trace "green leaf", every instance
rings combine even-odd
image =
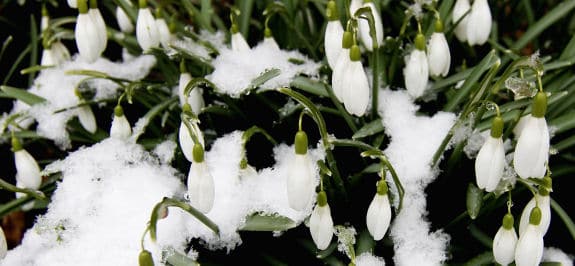
[[[8,86],[1,85],[0,88],[5,94],[7,97],[16,99],[21,101],[31,106],[32,105],[40,103],[41,103],[47,100],[42,97],[38,96],[25,90]]]
[[[246,223],[239,229],[242,231],[284,231],[296,227],[297,225],[294,221],[286,217],[275,214],[270,215],[266,214],[254,213],[246,218]]]
[[[353,139],[357,139],[366,137],[382,132],[384,129],[381,119],[376,119],[359,129],[352,137]]]
[[[270,68],[272,69],[268,69],[263,72],[257,77],[253,79],[247,89],[249,90],[254,89],[260,86],[269,80],[280,75],[281,73],[280,69],[274,68]]]
[[[483,191],[476,186],[472,183],[469,183],[467,191],[466,204],[467,208],[467,212],[471,219],[476,219],[481,209],[483,201]]]
[[[163,255],[166,259],[166,262],[173,266],[199,266],[200,264],[183,254],[177,251],[173,248],[172,247],[168,247],[163,251]]]
[[[309,78],[301,76],[298,76],[294,78],[290,84],[290,87],[294,87],[312,94],[319,96],[327,97],[329,96],[325,89],[324,84],[318,81],[313,80]]]
[[[564,209],[553,199],[552,198],[550,203],[552,208],[557,214],[563,222],[571,235],[572,239],[575,240],[575,224],[573,221]]]

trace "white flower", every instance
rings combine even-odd
[[[377,47],[381,46],[383,42],[383,26],[381,18],[373,2],[369,1],[370,2],[364,2],[362,7],[369,7],[373,16],[374,24],[376,35],[376,41]],[[369,25],[368,20],[364,19],[359,19],[359,29],[360,39],[364,46],[368,51],[373,51],[373,46],[372,39],[370,33],[370,29]]]
[[[509,213],[504,216],[502,225],[497,232],[493,240],[493,255],[496,262],[502,265],[507,265],[514,261],[515,253],[515,249],[518,239],[517,235],[513,226],[513,216]]]
[[[107,34],[106,25],[101,13],[98,8],[90,8],[88,12],[88,13],[92,18],[96,27],[98,36],[97,41],[99,41],[98,47],[100,48],[102,52],[104,51],[107,45]]]
[[[332,69],[333,70],[332,77],[332,88],[335,95],[341,103],[343,102],[344,96],[344,92],[343,79],[346,75],[345,71],[348,65],[351,64],[350,53],[350,49],[353,43],[352,38],[352,34],[346,31],[343,35],[342,40],[342,49],[337,58],[335,65]]]
[[[123,9],[119,6],[117,6],[116,11],[116,16],[120,30],[125,33],[130,33],[134,31],[134,26],[132,22],[128,16]]]
[[[327,61],[330,68],[334,69],[340,53],[343,49],[341,44],[343,36],[344,31],[339,20],[330,20],[327,24],[324,37],[324,45]]]
[[[427,57],[428,55],[429,74],[433,76],[446,76],[449,71],[451,60],[450,52],[449,47],[447,41],[443,32],[434,32],[431,36],[429,41]]]
[[[92,110],[89,105],[84,105],[82,106],[77,108],[77,115],[80,123],[83,127],[84,129],[93,134],[96,132],[97,128],[96,120]]]
[[[538,225],[541,218],[541,213],[537,211],[539,208],[534,208],[531,213],[529,219],[530,221],[525,230],[520,236],[516,246],[515,255],[515,262],[517,266],[538,266],[542,258],[543,251],[544,245],[543,235],[541,229]]]
[[[491,130],[491,134],[480,149],[475,162],[475,170],[477,186],[482,189],[484,189],[488,192],[491,192],[495,190],[501,179],[503,174],[505,163],[505,153],[502,140],[503,122],[502,117],[498,116],[493,120],[493,125]]]
[[[470,8],[469,0],[457,0],[454,6],[452,13],[452,20],[454,24],[461,19],[461,20],[455,29],[455,34],[458,39],[462,42],[467,41],[467,29],[469,14],[466,14]]]
[[[203,157],[203,148],[199,145],[194,145],[193,152],[193,161],[189,171],[187,183],[188,189],[188,194],[192,206],[204,213],[208,213],[213,207],[215,190],[214,182],[213,178]]]
[[[537,118],[529,115],[526,119],[515,149],[514,158],[514,169],[521,178],[541,178],[545,175],[549,152],[549,133],[546,121],[544,117]]]
[[[312,163],[307,153],[307,136],[304,131],[300,131],[296,134],[295,141],[295,154],[288,169],[287,184],[287,195],[289,206],[295,210],[300,211],[306,208],[311,201],[314,191],[314,174],[311,169]]]
[[[239,52],[243,52],[250,51],[251,48],[250,47],[246,41],[243,36],[240,32],[235,32],[237,33],[233,33],[231,37],[231,46],[233,51]]]
[[[387,186],[384,180],[379,181],[378,187],[378,191],[371,202],[367,211],[366,220],[367,228],[374,240],[378,241],[382,239],[385,235],[387,231],[390,224],[391,218],[391,208],[389,200],[387,193]]]
[[[136,34],[137,40],[139,44],[143,51],[147,51],[154,47],[158,47],[160,43],[160,36],[156,24],[155,20],[151,12],[148,8],[139,8],[136,26]]]
[[[192,153],[194,145],[194,141],[189,132],[188,129],[182,121],[179,128],[179,134],[178,134],[180,146],[184,155],[188,161],[192,162],[193,160],[193,153]],[[197,131],[195,136],[198,136],[198,139],[203,148],[204,147],[205,147],[203,135],[201,131]],[[194,127],[192,127],[192,130],[194,130]]]
[[[0,228],[0,260],[4,258],[6,256],[8,249],[6,238],[3,230],[1,226]]]
[[[467,23],[467,40],[470,45],[474,45],[476,44],[480,45],[484,44],[487,40],[491,31],[492,19],[490,9],[487,0],[474,0],[473,5],[471,9]]]
[[[362,116],[365,112],[369,103],[370,97],[370,89],[368,80],[362,64],[360,60],[361,54],[358,46],[354,45],[350,50],[350,57],[351,61],[343,70],[344,75],[342,80],[343,98],[343,102],[346,109],[349,113],[358,116]]]
[[[327,204],[327,200],[325,192],[321,191],[318,195],[318,203],[313,210],[309,221],[310,231],[312,238],[318,249],[325,250],[329,245],[333,236],[334,231],[333,226],[333,222],[331,214],[329,205]]]
[[[198,115],[201,111],[205,104],[202,94],[202,89],[197,87],[192,90],[188,96],[187,101],[190,105],[194,114]],[[180,74],[178,87],[180,103],[182,107],[186,102],[186,98],[184,94],[186,87],[192,78],[190,74],[186,72]]]
[[[40,187],[42,180],[39,167],[35,159],[24,149],[15,149],[14,156],[15,164],[17,173],[16,174],[16,179],[23,189],[24,188],[36,190]]]
[[[106,48],[101,46],[103,42],[98,38],[102,38],[101,37],[100,27],[94,19],[88,12],[85,13],[80,13],[78,16],[75,29],[75,38],[77,47],[79,52],[81,56],[85,60],[89,62],[94,62],[101,54]]]
[[[529,224],[529,217],[531,212],[536,205],[541,210],[541,221],[537,227],[541,230],[542,235],[545,235],[550,225],[551,218],[550,197],[547,192],[547,195],[542,195],[538,193],[530,200],[523,210],[520,218],[519,229],[519,235],[523,235],[525,232]]]
[[[78,3],[77,1],[79,0],[67,0],[68,5],[72,8],[78,8]]]
[[[41,65],[44,66],[49,66],[56,65],[53,53],[51,49],[52,48],[45,48],[42,52],[41,61]]]
[[[428,80],[428,75],[429,71],[427,58],[424,50],[425,38],[422,34],[418,34],[418,37],[416,37],[416,49],[413,50],[406,60],[406,65],[403,71],[404,73],[405,85],[408,92],[413,98],[417,98],[422,96],[427,86]],[[422,46],[418,45],[418,42],[423,42]]]
[[[358,9],[362,7],[363,1],[364,0],[351,0],[350,4],[349,5],[349,10],[352,17]]]
[[[264,48],[265,47],[267,47],[273,50],[280,50],[279,46],[273,37],[265,37],[263,41]]]
[[[156,24],[160,38],[160,42],[162,46],[164,49],[168,49],[172,39],[172,35],[166,22],[163,18],[158,18],[160,19],[156,19]]]
[[[110,130],[110,135],[112,138],[123,139],[127,139],[131,134],[131,127],[129,122],[125,116],[123,110],[121,106],[116,106],[114,111],[114,115]]]
[[[61,42],[60,41],[56,41],[52,43],[51,47],[53,59],[55,64],[59,65],[70,59],[70,54],[68,50],[65,45]]]

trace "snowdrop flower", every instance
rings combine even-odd
[[[443,25],[440,19],[438,19],[435,24],[435,32],[431,35],[428,46],[428,59],[429,71],[430,75],[435,76],[446,76],[449,71],[451,58],[450,53],[449,46],[443,32]]]
[[[207,164],[204,160],[204,151],[202,145],[196,143],[193,148],[193,161],[189,171],[187,183],[188,189],[188,194],[192,206],[204,213],[208,213],[213,207],[215,190],[213,177],[209,171]]]
[[[193,153],[194,141],[192,137],[188,128],[182,120],[179,129],[179,134],[178,134],[180,146],[184,155],[188,161],[193,162]],[[192,126],[191,128],[192,132],[197,138],[202,147],[205,147],[204,139],[203,134],[197,127]],[[185,112],[191,112],[191,108],[190,104],[185,104],[182,108]]]
[[[333,71],[336,64],[336,62],[340,53],[343,49],[341,45],[341,41],[343,37],[344,30],[339,20],[338,11],[337,13],[336,5],[334,1],[329,1],[326,10],[326,14],[329,20],[326,27],[324,38],[324,47],[328,64]]]
[[[306,208],[310,202],[311,198],[314,193],[314,174],[311,170],[311,161],[307,153],[308,140],[305,132],[300,130],[296,134],[294,143],[295,149],[295,155],[288,170],[287,183],[287,195],[289,206],[295,210],[300,211]]]
[[[72,8],[78,8],[78,0],[67,0],[68,5]],[[85,0],[81,0],[79,1],[83,1]]]
[[[518,239],[517,235],[513,226],[514,222],[513,216],[508,212],[503,219],[502,225],[497,232],[494,238],[492,248],[494,257],[496,262],[502,265],[507,265],[514,261],[515,253],[515,249]]]
[[[490,9],[487,0],[474,0],[473,5],[469,14],[467,25],[467,40],[470,45],[480,45],[484,44],[487,40],[491,31],[492,19]]]
[[[273,50],[280,50],[279,46],[273,37],[272,30],[266,27],[264,31],[264,37],[263,44]]]
[[[519,234],[522,235],[524,234],[529,224],[529,220],[530,214],[535,207],[537,206],[540,211],[541,215],[541,220],[538,226],[543,236],[548,230],[550,224],[551,218],[550,198],[548,189],[541,188],[538,193],[530,200],[523,210],[520,220],[519,229]]]
[[[335,95],[341,103],[343,102],[344,96],[344,87],[342,81],[346,74],[345,70],[349,64],[351,64],[350,54],[349,52],[352,45],[353,41],[352,33],[348,31],[344,31],[342,39],[342,49],[337,58],[335,65],[333,69],[332,78],[332,88]]]
[[[365,112],[369,103],[370,97],[370,89],[368,80],[362,64],[361,63],[361,53],[358,45],[353,45],[350,50],[349,54],[351,62],[344,68],[342,81],[343,97],[343,102],[346,109],[349,113],[358,116],[362,116]]]
[[[156,17],[159,17],[155,20],[161,44],[164,49],[168,49],[172,39],[172,35],[168,26],[164,18],[161,17],[161,9],[159,9]]]
[[[547,95],[543,92],[538,92],[534,98],[531,116],[527,117],[522,131],[517,142],[515,149],[513,162],[516,173],[522,178],[543,178],[545,174],[549,153],[549,132],[545,118],[545,114],[547,106]]]
[[[104,20],[97,6],[97,1],[93,0],[90,0],[90,8],[88,12],[89,14],[92,18],[96,26],[98,36],[97,40],[101,43],[99,43],[99,47],[104,51],[107,45],[107,34],[106,25]]]
[[[36,161],[26,150],[22,148],[20,141],[16,137],[12,137],[12,149],[14,153],[14,159],[17,173],[16,174],[16,180],[20,187],[29,189],[36,190],[40,187],[42,180],[39,167]]]
[[[96,120],[92,110],[89,105],[84,105],[77,108],[77,115],[80,123],[84,129],[93,134],[96,132],[97,128]]]
[[[349,7],[350,15],[353,16],[358,9],[362,7],[363,3],[363,0],[351,0]]]
[[[317,196],[317,204],[313,210],[309,221],[310,231],[312,238],[318,249],[325,250],[329,245],[333,236],[334,231],[333,226],[333,222],[329,206],[327,202],[327,197],[325,191],[320,191]]]
[[[116,16],[118,24],[119,27],[122,32],[126,33],[130,33],[134,31],[134,26],[132,22],[128,16],[123,9],[119,6],[117,6],[116,11]]]
[[[123,108],[119,105],[115,107],[114,112],[114,116],[110,130],[110,135],[112,138],[123,139],[127,139],[131,134],[131,127],[129,122],[125,116],[124,113]]]
[[[422,33],[418,33],[415,40],[415,48],[408,57],[406,61],[406,65],[403,72],[404,72],[405,85],[408,92],[413,98],[417,98],[422,96],[427,86],[428,80],[428,73],[429,71],[427,58],[425,52],[425,38]]]
[[[517,266],[534,266],[539,265],[542,258],[543,251],[544,245],[543,235],[539,226],[541,219],[541,211],[538,207],[534,207],[530,212],[529,223],[523,234],[521,233],[516,246],[515,255],[515,262]]]
[[[240,33],[238,28],[236,24],[233,24],[231,28],[231,47],[233,51],[239,52],[243,52],[250,51],[250,47],[241,33]]]
[[[382,45],[383,41],[383,26],[382,22],[381,17],[372,0],[365,0],[362,7],[369,7],[372,15],[376,34],[376,48]],[[370,29],[369,25],[368,20],[364,19],[359,19],[359,23],[358,25],[359,29],[360,39],[364,46],[368,51],[373,51],[374,47],[373,41],[370,34]]]
[[[4,258],[6,256],[7,252],[8,249],[7,244],[6,238],[3,230],[1,226],[0,228],[0,260]]]
[[[183,106],[186,102],[189,103],[194,114],[198,115],[204,107],[205,103],[202,94],[201,88],[193,88],[187,96],[185,94],[185,89],[186,87],[192,79],[191,74],[187,72],[183,69],[185,71],[180,74],[178,88],[179,97],[181,106]]]
[[[391,218],[391,208],[387,194],[388,188],[385,180],[380,180],[377,185],[377,192],[369,206],[367,213],[366,220],[367,227],[374,240],[378,241],[382,239],[385,235],[390,224]]]
[[[467,13],[470,9],[470,5],[469,0],[457,0],[454,6],[452,13],[452,20],[454,24],[461,20],[457,25],[455,29],[455,34],[458,39],[462,42],[467,41],[467,28],[469,16]]]
[[[94,62],[106,48],[107,35],[102,33],[102,21],[96,21],[98,12],[89,12],[85,1],[79,1],[78,4],[79,13],[76,24],[75,31],[75,38],[79,53],[83,59],[89,62]],[[103,30],[105,34],[105,24]]]
[[[160,36],[157,27],[156,22],[151,12],[147,7],[147,4],[145,0],[139,1],[139,5],[140,3],[136,25],[136,34],[137,40],[139,44],[143,51],[147,51],[151,49],[159,46],[160,42]]]
[[[491,192],[495,190],[501,179],[503,174],[505,163],[505,153],[502,140],[503,126],[503,120],[499,115],[494,118],[492,123],[491,134],[480,149],[475,162],[475,170],[477,186],[482,189],[485,189],[487,192]]]
[[[46,66],[56,65],[56,66],[61,64],[70,59],[70,55],[68,50],[60,41],[56,41],[51,44],[51,46],[44,49],[42,54],[41,61],[41,65]]]

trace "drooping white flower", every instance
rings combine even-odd
[[[116,11],[116,16],[118,24],[119,27],[122,32],[126,33],[130,33],[134,31],[134,26],[132,22],[128,16],[123,9],[119,6],[117,6]]]
[[[147,51],[151,49],[159,46],[160,42],[160,36],[157,27],[156,22],[150,10],[146,7],[140,7],[138,12],[138,16],[136,24],[136,34],[137,40],[139,44],[143,51]]]
[[[454,24],[461,20],[457,25],[455,29],[455,34],[458,39],[462,42],[467,41],[467,29],[469,14],[465,14],[470,10],[470,4],[469,0],[456,0],[452,13],[452,20]]]
[[[303,131],[298,131],[295,137],[295,155],[288,170],[287,183],[287,195],[289,206],[295,210],[300,211],[306,208],[311,201],[314,190],[314,175],[311,170],[311,161],[307,153],[307,146],[308,142],[306,133]]]
[[[378,181],[377,192],[369,206],[367,211],[366,220],[367,228],[374,240],[378,241],[382,239],[385,235],[389,227],[391,219],[391,208],[389,200],[387,193],[388,189],[385,180]]]
[[[531,212],[529,219],[529,223],[526,228],[525,232],[521,233],[516,246],[515,255],[515,262],[517,266],[538,266],[542,258],[544,246],[543,234],[539,225],[541,218],[541,213],[538,207],[534,207]]]
[[[75,35],[76,44],[81,57],[88,62],[94,62],[101,54],[105,49],[105,41],[101,40],[102,36],[101,27],[98,22],[94,20],[94,15],[89,14],[85,1],[79,1],[79,14],[76,22]]]
[[[200,113],[205,104],[202,94],[202,89],[197,87],[191,90],[187,98],[187,103],[189,103],[191,107],[193,112],[197,115]],[[180,103],[182,107],[186,102],[185,89],[188,84],[192,79],[191,75],[185,71],[180,74],[178,88]]]
[[[443,32],[443,26],[440,20],[436,20],[435,32],[431,35],[428,46],[427,57],[428,55],[429,74],[433,76],[446,76],[449,71],[451,60],[450,52],[448,43]]]
[[[34,157],[29,154],[26,150],[22,148],[21,144],[17,138],[13,137],[12,140],[12,145],[14,153],[14,160],[17,173],[16,174],[16,180],[20,187],[35,190],[39,188],[41,184],[42,180],[39,167]]]
[[[535,95],[531,116],[525,118],[526,120],[516,145],[515,149],[513,162],[516,173],[522,178],[543,178],[546,172],[546,168],[549,155],[550,139],[547,124],[544,116],[546,111],[547,101],[547,97],[544,92],[540,92]]]
[[[231,47],[233,51],[240,52],[245,52],[250,50],[251,49],[249,45],[246,41],[242,34],[240,32],[236,32],[231,34]]]
[[[335,1],[329,1],[326,10],[326,14],[329,20],[326,27],[324,38],[324,47],[328,64],[333,71],[335,65],[339,55],[343,49],[341,43],[343,36],[344,31],[339,19],[337,11]]]
[[[350,15],[353,16],[358,9],[362,7],[363,3],[363,0],[351,0],[349,7]]]
[[[480,45],[484,44],[487,40],[491,31],[492,19],[489,5],[487,0],[474,0],[469,17],[467,23],[467,40],[470,45]]]
[[[193,162],[193,153],[194,141],[189,131],[184,122],[181,122],[179,129],[178,136],[180,147],[184,155],[188,161]],[[203,133],[192,126],[192,131],[198,138],[198,140],[202,147],[205,147]],[[184,105],[183,109],[186,108],[185,105]]]
[[[162,46],[164,49],[168,49],[173,37],[166,22],[163,18],[159,18],[157,19],[156,20],[156,24],[160,38],[160,42]]]
[[[502,265],[507,265],[514,261],[515,254],[515,250],[518,239],[517,235],[513,226],[514,222],[513,216],[509,213],[504,216],[502,225],[497,232],[493,240],[493,245],[492,249],[494,258],[496,262]]]
[[[358,116],[362,116],[365,112],[369,103],[370,97],[370,89],[368,80],[362,64],[361,63],[361,55],[359,47],[357,45],[353,45],[350,50],[350,62],[343,70],[343,77],[341,82],[343,93],[343,102],[346,109],[349,113]]]
[[[329,245],[333,236],[334,231],[333,226],[333,222],[331,214],[329,205],[327,202],[327,197],[325,191],[318,192],[317,200],[317,204],[314,208],[310,217],[309,223],[310,227],[310,232],[313,240],[317,248],[321,250],[325,250]]]
[[[505,154],[502,137],[503,129],[503,119],[499,116],[494,118],[491,130],[491,134],[480,149],[475,162],[475,171],[477,186],[482,189],[484,189],[488,192],[491,192],[495,190],[501,179],[503,174],[505,163]]]
[[[129,122],[125,116],[123,110],[123,108],[119,105],[115,107],[114,111],[114,115],[111,126],[110,131],[110,135],[112,138],[123,139],[127,139],[131,134],[131,127]]]
[[[79,120],[80,123],[85,130],[93,134],[96,132],[97,128],[96,120],[92,110],[89,105],[84,105],[77,108],[77,116]]]
[[[193,150],[193,161],[189,171],[187,183],[188,191],[188,195],[192,206],[204,213],[208,213],[212,209],[214,201],[215,189],[213,177],[208,168],[207,164],[204,160],[204,153],[202,145],[195,144]]]
[[[353,43],[353,40],[351,32],[345,31],[343,35],[341,45],[342,49],[337,58],[335,65],[332,69],[333,70],[332,77],[332,88],[335,95],[341,103],[343,102],[344,96],[344,92],[343,79],[346,75],[345,71],[348,65],[351,64],[350,54],[349,52],[351,47]]]
[[[58,65],[62,64],[66,61],[70,60],[71,57],[69,52],[65,45],[60,41],[56,41],[52,43],[51,47],[53,59],[55,64]]]
[[[99,46],[102,52],[104,51],[107,45],[107,34],[106,25],[101,13],[97,7],[93,7],[89,9],[88,13],[92,18],[96,26],[97,31],[98,35],[97,41],[99,41]]]
[[[53,53],[51,49],[52,48],[45,48],[42,52],[41,61],[41,65],[44,66],[49,66],[56,65]]]
[[[544,189],[540,189],[539,193],[534,196],[528,203],[523,210],[521,215],[519,227],[519,235],[523,235],[525,232],[529,224],[529,219],[531,211],[537,206],[539,208],[541,215],[541,220],[538,226],[543,236],[545,235],[550,225],[551,217],[550,197],[548,191]]]
[[[72,8],[78,8],[78,0],[67,0],[68,5]]]
[[[373,17],[376,36],[376,47],[382,46],[383,42],[383,24],[381,18],[377,9],[372,1],[364,1],[362,7],[369,7],[371,11]],[[360,39],[364,47],[369,51],[373,51],[373,41],[370,34],[370,29],[369,25],[368,20],[364,19],[359,19],[359,23],[358,23]]]
[[[4,231],[3,230],[1,226],[0,229],[0,260],[2,259],[6,256],[8,249],[7,243]]]
[[[415,47],[417,48],[412,51],[406,60],[406,65],[403,71],[404,73],[405,85],[408,92],[413,98],[417,98],[422,96],[427,86],[428,80],[429,70],[427,58],[425,52],[425,37],[420,33],[416,36]]]

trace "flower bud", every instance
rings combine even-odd
[[[330,15],[330,8],[328,4],[328,15],[335,17],[335,19],[330,19],[327,24],[324,37],[324,45],[327,61],[329,66],[333,70],[336,64],[339,55],[343,49],[341,45],[341,41],[343,37],[344,31],[342,25],[338,19],[337,12],[334,7],[332,7],[333,11]],[[335,2],[331,1],[328,3],[331,3],[335,6]]]
[[[128,16],[123,9],[119,6],[117,6],[116,11],[116,16],[118,24],[119,27],[122,32],[127,33],[132,33],[134,30],[134,26],[132,22]]]
[[[525,121],[515,148],[513,164],[514,164],[514,169],[521,178],[543,178],[545,174],[549,155],[550,140],[549,133],[546,121],[544,117],[536,117],[531,115],[524,118]],[[540,112],[544,112],[543,108],[538,108],[537,114],[543,114]]]
[[[474,45],[476,44],[480,45],[484,44],[487,40],[491,31],[492,19],[489,5],[487,0],[474,0],[469,15],[467,23],[467,40],[470,45]]]
[[[188,189],[188,194],[191,205],[203,213],[207,213],[212,209],[214,202],[215,189],[213,177],[210,172],[206,163],[203,159],[203,149],[197,143],[194,147],[194,161],[191,166],[189,171],[187,183]],[[202,161],[195,161],[200,160]]]
[[[502,178],[505,164],[505,153],[502,139],[503,121],[498,115],[493,121],[491,132],[491,135],[488,137],[478,153],[475,163],[475,170],[477,186],[482,189],[484,189],[488,192],[494,191]]]
[[[307,136],[304,131],[300,131],[296,134],[295,141],[295,154],[290,166],[288,169],[287,184],[287,195],[289,206],[295,210],[300,211],[306,208],[310,202],[314,191],[314,174],[311,169],[312,167],[312,163],[309,158],[307,152]]]
[[[110,136],[114,138],[121,139],[127,139],[131,134],[131,127],[129,122],[125,116],[123,110],[123,108],[119,105],[115,107],[114,112],[114,116],[112,122],[112,124],[110,130]]]
[[[242,34],[239,32],[234,32],[236,33],[232,33],[231,40],[231,47],[233,51],[240,52],[246,52],[251,50],[251,49],[249,45],[246,41]]]
[[[325,250],[329,245],[333,236],[334,231],[333,226],[333,221],[331,215],[330,208],[327,202],[326,192],[322,191],[318,193],[318,203],[313,210],[309,221],[310,231],[312,238],[318,249]]]
[[[428,55],[429,74],[433,76],[446,76],[449,71],[451,60],[450,52],[449,47],[447,41],[443,32],[434,32],[431,36],[429,41],[427,57]]]
[[[456,0],[452,13],[452,20],[454,24],[461,20],[457,25],[455,29],[455,34],[458,39],[462,42],[467,41],[467,27],[469,16],[467,13],[470,8],[469,0]]]
[[[155,20],[149,9],[140,7],[138,13],[137,21],[136,26],[136,34],[137,40],[140,46],[144,52],[159,46],[160,42],[160,38],[158,30],[156,24]]]
[[[391,219],[391,208],[389,200],[387,193],[388,188],[386,183],[384,180],[378,181],[377,192],[369,206],[367,211],[366,220],[367,227],[369,232],[372,236],[374,240],[378,241],[382,239],[385,235],[389,227]]]
[[[537,206],[538,211],[536,211],[534,219],[538,218],[537,226],[540,230],[543,236],[545,235],[549,227],[551,218],[551,214],[550,199],[549,194],[545,195],[537,194],[530,200],[523,210],[520,218],[519,229],[519,234],[523,235],[531,221],[531,217],[533,213],[533,211]],[[532,221],[536,223],[536,220]]]
[[[503,220],[502,225],[497,232],[494,238],[493,243],[493,255],[496,262],[502,265],[507,265],[514,261],[515,253],[515,249],[518,238],[516,233],[513,227],[513,216],[509,213],[504,216]]]
[[[414,49],[406,59],[406,63],[405,67],[403,71],[404,74],[405,86],[408,92],[413,98],[417,98],[422,96],[427,86],[429,70],[427,57],[424,51],[425,47],[425,41],[417,41],[416,37],[416,49]],[[417,45],[418,42],[423,44]],[[422,34],[417,36],[423,36]]]

